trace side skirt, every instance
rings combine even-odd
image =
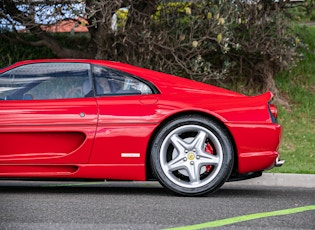
[[[129,164],[119,165],[97,164],[87,164],[65,165],[31,165],[19,164],[1,165],[0,163],[0,178],[66,178],[70,178],[77,179],[75,178],[86,179],[98,179],[121,180],[126,180],[145,181],[146,179],[145,164]]]

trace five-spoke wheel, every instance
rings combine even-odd
[[[151,154],[151,162],[155,174],[163,186],[178,194],[185,195],[200,195],[217,190],[226,180],[230,175],[233,165],[233,149],[227,133],[224,128],[217,123],[202,116],[198,115],[193,115],[189,116],[184,116],[169,122],[158,132],[154,142]]]

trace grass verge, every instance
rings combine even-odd
[[[280,149],[281,158],[285,159],[286,163],[282,167],[273,169],[268,172],[293,173],[298,173],[315,174],[315,38],[315,27],[308,27],[304,26],[297,28],[301,38],[308,47],[303,50],[304,58],[292,71],[279,74],[275,78],[276,84],[281,94],[287,98],[290,104],[290,108],[278,106],[279,112],[279,122],[283,127],[283,134]]]

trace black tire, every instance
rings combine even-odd
[[[195,196],[202,195],[213,192],[220,188],[230,176],[233,167],[234,157],[233,147],[226,129],[216,122],[201,115],[186,115],[172,120],[165,124],[158,132],[153,142],[151,153],[151,163],[153,171],[160,183],[169,190],[179,195],[190,196]]]

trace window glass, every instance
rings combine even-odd
[[[129,74],[108,68],[99,66],[93,66],[93,72],[95,80],[95,89],[97,95],[127,95],[148,94],[152,94],[153,92],[151,88],[144,82],[133,76]]]
[[[85,81],[90,81],[89,74],[89,64],[81,63],[37,63],[35,64],[31,64],[15,68],[0,75],[0,98],[10,100],[35,100],[46,99],[79,98],[84,97],[85,93],[83,87]]]

